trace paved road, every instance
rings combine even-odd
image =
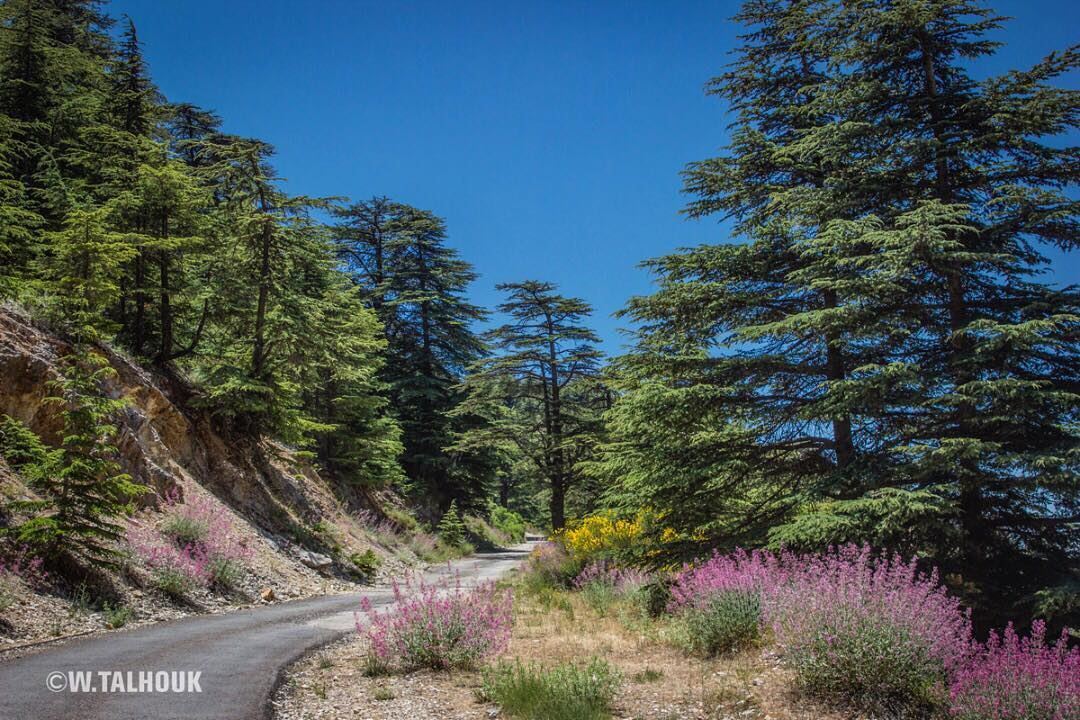
[[[306,653],[354,630],[353,612],[364,594],[376,605],[389,604],[392,595],[386,588],[369,592],[329,596],[289,602],[219,615],[195,617],[143,627],[129,631],[79,639],[26,657],[0,662],[0,720],[260,720],[270,716],[270,697],[286,667]],[[201,672],[197,679],[201,692],[107,692],[116,677],[98,675],[104,671],[124,671],[120,677],[125,687],[140,688],[139,671],[152,671],[155,683],[160,671]],[[504,552],[479,554],[453,563],[464,584],[500,576],[521,562],[530,546],[524,545]],[[73,691],[69,683],[87,681],[92,691]],[[177,678],[179,686],[194,685],[186,674]],[[448,573],[446,565],[428,578]],[[92,675],[69,675],[89,671]],[[127,670],[134,673],[128,681]]]

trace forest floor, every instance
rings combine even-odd
[[[587,605],[579,594],[558,591],[541,595],[526,593],[517,582],[514,605],[515,626],[505,658],[549,666],[563,661],[584,662],[599,656],[616,667],[624,678],[612,708],[612,717],[623,720],[846,720],[854,716],[826,708],[798,695],[791,678],[769,650],[752,650],[734,656],[711,659],[692,658],[663,640],[663,627],[639,620],[618,606],[602,614]],[[503,717],[497,705],[479,699],[482,677],[479,671],[434,672],[425,670],[370,678],[364,674],[365,643],[355,635],[295,664],[274,700],[276,720],[313,720],[329,718],[359,718],[365,720],[477,720]]]

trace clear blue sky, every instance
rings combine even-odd
[[[488,308],[499,302],[494,283],[527,279],[550,280],[596,306],[595,324],[611,353],[623,344],[612,315],[630,295],[649,292],[649,279],[636,263],[681,246],[725,240],[725,230],[716,223],[681,219],[680,170],[686,162],[711,156],[725,141],[726,115],[720,100],[703,96],[703,83],[721,71],[739,28],[729,21],[737,3],[666,0],[488,1],[373,2],[357,0],[113,0],[111,15],[129,14],[136,22],[155,80],[169,98],[215,109],[224,117],[226,131],[264,139],[278,147],[277,167],[295,193],[366,198],[378,193],[430,210],[448,219],[451,241],[481,274],[472,296]],[[979,75],[1030,64],[1049,52],[1080,40],[1080,3],[1075,0],[1000,0],[990,5],[1015,19],[1001,35],[1008,47],[978,70]],[[1079,262],[1055,256],[1057,278],[1080,282]]]

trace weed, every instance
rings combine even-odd
[[[103,607],[103,611],[106,627],[113,629],[117,629],[127,624],[132,615],[132,611],[130,607],[121,605],[113,607],[110,603],[106,602]]]
[[[664,673],[662,671],[647,667],[647,668],[632,675],[631,680],[636,683],[641,684],[654,682],[658,681],[664,677]]]
[[[508,716],[528,720],[599,720],[609,717],[609,709],[621,681],[618,671],[601,659],[595,658],[585,665],[566,663],[547,669],[534,665],[504,662],[484,670],[482,695],[485,699],[497,702]]]

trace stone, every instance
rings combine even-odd
[[[308,567],[318,570],[326,569],[332,566],[333,562],[332,558],[326,555],[303,549],[298,549],[296,555],[300,562]]]

